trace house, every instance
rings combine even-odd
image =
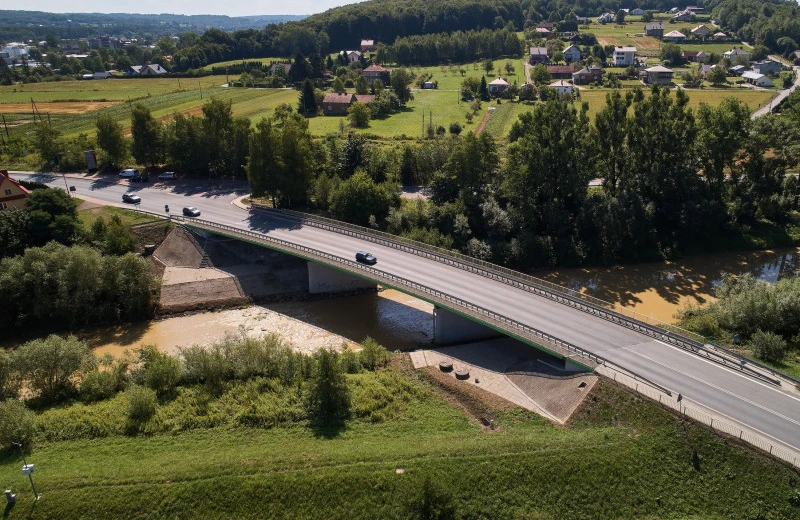
[[[698,73],[702,75],[705,75],[709,73],[712,69],[717,68],[722,68],[727,74],[727,70],[721,65],[717,64],[713,65],[707,64],[702,64],[698,69]]]
[[[291,68],[292,64],[288,63],[272,63],[269,69],[270,75],[274,76],[279,69],[283,69],[283,71],[287,77]]]
[[[718,32],[713,35],[713,36],[715,40],[724,40],[728,38],[728,36],[726,33],[722,32]]]
[[[695,13],[689,10],[685,10],[679,12],[672,17],[672,20],[676,22],[683,21],[693,21],[695,18]]]
[[[323,99],[323,114],[330,116],[339,116],[346,115],[349,108],[353,103],[358,102],[366,104],[372,101],[375,96],[369,95],[360,95],[344,93],[327,93]]]
[[[501,78],[497,78],[488,84],[488,90],[491,96],[500,96],[505,92],[509,85],[507,81]]]
[[[534,29],[537,35],[537,36],[546,38],[547,37],[551,35],[551,31],[545,28],[539,27],[538,27]]]
[[[19,184],[19,182],[11,178],[7,170],[0,170],[0,210],[11,209],[23,209],[25,203],[25,199],[31,192],[26,188]]]
[[[604,13],[597,18],[597,23],[604,24],[613,22],[615,18],[615,15],[610,13]]]
[[[747,71],[742,74],[742,78],[749,83],[756,86],[761,87],[768,87],[772,86],[772,79],[765,75],[752,71]]]
[[[111,77],[111,72],[107,72],[103,71],[105,72],[97,72],[90,74],[86,74],[82,75],[82,79],[86,80],[103,79],[107,79]]]
[[[635,8],[631,10],[630,10],[629,14],[635,16],[640,16],[644,14],[644,10],[640,8]]]
[[[796,50],[798,51],[794,51],[795,60],[796,59],[800,59],[800,50]]]
[[[782,69],[782,65],[778,62],[771,60],[767,59],[762,61],[753,63],[752,68],[755,72],[766,75],[770,75],[770,76],[778,74]]]
[[[686,36],[677,30],[673,30],[663,36],[663,40],[675,43],[681,43],[686,40]]]
[[[573,84],[563,80],[559,80],[549,84],[549,87],[555,89],[559,95],[572,94],[573,92]]]
[[[703,62],[708,58],[707,54],[703,51],[683,51],[682,56],[683,60],[687,62]]]
[[[701,7],[693,6],[687,6],[685,10],[698,14],[704,13],[705,9]]]
[[[746,70],[746,66],[742,65],[731,66],[730,71],[731,73],[737,76],[741,76]]]
[[[601,83],[604,71],[600,66],[593,66],[581,69],[581,70],[573,73],[572,76],[573,83],[576,85],[587,85],[593,83]]]
[[[650,23],[646,24],[644,28],[645,36],[649,36],[659,38],[663,37],[664,31],[664,27],[663,23]]]
[[[711,32],[709,28],[705,25],[700,25],[691,30],[691,34],[695,36],[704,37],[708,36]]]
[[[626,67],[635,64],[636,47],[615,47],[612,57],[612,63],[616,66],[621,66]]]
[[[537,25],[537,28],[542,28],[546,29],[550,32],[552,32],[555,28],[555,23],[551,22],[542,22]]]
[[[575,45],[569,45],[563,52],[564,60],[568,63],[576,62],[580,61],[581,57],[581,52],[579,48]]]
[[[354,63],[360,61],[362,54],[360,51],[351,50],[347,51],[341,51],[341,55],[350,63]]]
[[[575,70],[572,65],[567,65],[565,66],[562,65],[558,66],[548,66],[547,69],[553,79],[565,79],[567,80],[572,79],[572,75]]]
[[[530,47],[529,52],[529,60],[532,65],[539,63],[545,64],[549,62],[549,58],[547,48],[543,47]]]
[[[658,65],[644,70],[641,74],[642,79],[649,85],[655,84],[666,85],[671,85],[674,72],[672,70],[660,65]]]
[[[372,52],[375,50],[375,44],[374,40],[361,40],[360,47],[360,51],[363,55],[363,53]]]
[[[734,48],[724,53],[723,56],[730,59],[733,63],[740,57],[749,62],[750,60],[750,53],[747,52],[740,48]]]
[[[165,69],[158,64],[148,64],[143,66],[131,66],[125,74],[127,76],[136,76],[149,77],[161,75],[168,73]]]
[[[381,80],[384,85],[388,85],[392,71],[391,70],[378,65],[372,64],[362,70],[362,75],[367,81],[370,84],[376,80]]]
[[[591,19],[589,17],[577,16],[576,14],[575,20],[576,18],[576,22],[580,25],[587,25],[591,23]]]

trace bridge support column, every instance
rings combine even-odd
[[[312,294],[343,292],[368,289],[373,289],[377,286],[375,283],[336,269],[312,262],[307,262],[308,269],[309,291]]]
[[[473,321],[436,305],[434,308],[434,343],[440,345],[444,345],[471,342],[487,339],[502,337],[502,334],[491,328]]]

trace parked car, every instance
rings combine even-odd
[[[149,176],[146,174],[142,174],[140,175],[136,175],[130,178],[131,183],[132,182],[149,182]]]
[[[122,170],[119,174],[119,177],[126,178],[131,178],[135,176],[139,175],[139,173],[137,169],[133,169],[129,168],[130,169],[126,169]]]
[[[369,252],[364,251],[360,251],[356,253],[356,260],[361,263],[369,265],[375,265],[377,262],[377,258]]]
[[[165,172],[161,174],[158,177],[159,180],[174,180],[175,178],[175,173],[173,172]]]
[[[134,193],[129,193],[124,193],[122,196],[122,201],[124,202],[137,204],[141,202],[141,197]]]
[[[184,207],[183,210],[183,215],[192,217],[196,217],[200,216],[201,212],[196,208],[194,207]]]

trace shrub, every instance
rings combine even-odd
[[[10,399],[0,402],[0,448],[11,447],[11,442],[21,442],[26,449],[30,449],[33,439],[35,414],[26,408],[22,402],[15,399]]]
[[[384,367],[388,361],[388,353],[384,347],[379,344],[373,339],[371,337],[367,337],[363,342],[361,351],[359,351],[359,360],[362,366],[370,371],[380,367]]]
[[[145,385],[160,394],[163,394],[172,389],[177,385],[181,378],[182,372],[182,365],[178,358],[159,352],[146,364],[145,371]]]
[[[750,343],[753,349],[754,356],[759,359],[770,362],[778,362],[782,360],[786,353],[787,345],[785,340],[778,335],[770,332],[764,332],[759,329],[752,337]]]
[[[148,421],[155,414],[157,405],[157,397],[154,390],[142,386],[134,385],[126,391],[126,395],[128,402],[127,412],[128,418],[136,424],[140,425]]]
[[[460,134],[462,132],[463,128],[459,122],[451,122],[449,126],[449,131],[452,135],[456,136]]]
[[[104,400],[116,394],[120,389],[122,383],[120,373],[115,370],[94,370],[85,374],[81,382],[80,389],[80,394],[83,400],[90,402]]]
[[[345,373],[351,374],[355,374],[361,372],[362,366],[359,360],[359,355],[355,352],[349,349],[345,349],[340,356],[340,360],[342,369]]]
[[[227,348],[223,342],[205,347],[195,345],[182,349],[180,354],[184,364],[184,380],[190,383],[202,383],[212,388],[219,388],[223,381],[233,378],[233,367],[226,354]]]
[[[337,353],[332,350],[324,349],[317,352],[314,357],[317,365],[311,386],[308,402],[311,415],[318,423],[334,423],[342,421],[349,416],[350,398],[346,380],[339,363]]]
[[[5,350],[0,348],[0,400],[7,398],[16,398],[19,390],[19,379],[18,374],[13,365],[11,355]]]
[[[51,335],[44,339],[38,339],[25,343],[14,352],[13,357],[14,366],[22,378],[27,380],[32,390],[38,392],[43,399],[54,399],[66,394],[75,393],[75,376],[86,369],[93,368],[94,358],[87,344],[72,336],[65,338],[55,335]]]

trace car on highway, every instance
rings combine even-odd
[[[377,258],[369,252],[364,251],[360,251],[356,253],[356,261],[362,263],[369,265],[375,265],[377,262]]]
[[[139,173],[137,169],[134,169],[130,168],[128,169],[124,169],[119,173],[119,177],[124,178],[131,178],[136,176],[140,174]]]
[[[175,178],[175,172],[163,172],[165,173],[161,173],[158,177],[159,180],[174,180]]]
[[[149,182],[149,176],[146,174],[143,174],[139,175],[135,175],[129,179],[132,182]]]
[[[183,215],[191,217],[196,217],[200,216],[201,213],[197,208],[193,207],[184,207],[183,210]]]
[[[141,202],[141,198],[138,194],[127,192],[129,193],[124,193],[122,196],[122,201],[128,203],[132,203],[137,204]]]

